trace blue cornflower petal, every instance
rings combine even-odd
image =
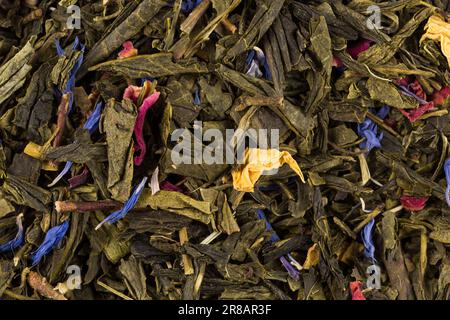
[[[276,233],[267,219],[262,209],[257,209],[256,211],[258,219],[263,220],[266,222],[266,229],[270,231],[272,231],[272,235],[270,239],[271,242],[275,242],[280,240],[279,236]]]
[[[389,106],[385,105],[382,107],[381,107],[377,113],[377,115],[380,119],[384,120],[387,116],[389,114],[390,110]]]
[[[79,38],[77,37],[76,37],[72,47],[73,50],[76,50],[78,46],[79,42]]]
[[[67,162],[66,162],[65,166],[61,172],[48,186],[48,187],[52,187],[61,180],[64,176],[66,174],[69,172],[73,164],[73,162],[69,161]]]
[[[409,87],[403,86],[399,86],[401,92],[406,96],[407,96],[411,97],[415,99],[422,105],[429,103],[425,100],[419,97],[408,88]]]
[[[297,269],[294,268],[284,256],[280,257],[280,259],[283,266],[286,270],[291,278],[296,279],[294,280],[299,280],[299,277],[300,275]]]
[[[80,49],[81,53],[74,66],[70,72],[69,73],[69,79],[66,85],[66,87],[63,94],[72,93],[73,88],[75,87],[76,75],[82,64],[83,63],[85,46],[83,45],[82,44]],[[59,56],[63,56],[65,52],[64,51],[61,47],[58,39],[55,41],[57,52]],[[72,46],[73,50],[76,50],[79,45],[79,40],[77,36]],[[69,105],[69,114],[72,109],[73,103],[73,95],[70,96]]]
[[[60,225],[54,227],[50,229],[47,233],[43,242],[36,251],[31,254],[32,264],[34,266],[38,264],[44,256],[54,249],[54,248],[58,246],[66,234],[68,230],[69,226],[69,221],[67,220]]]
[[[252,62],[254,59],[256,54],[255,50],[250,50],[247,55],[246,62],[247,67],[249,67]]]
[[[57,53],[59,56],[63,56],[64,54],[65,53],[60,44],[59,39],[56,39],[55,42]]]
[[[450,168],[450,158],[448,158],[445,162],[444,166],[444,170],[446,178],[446,184],[447,184],[445,196],[448,206],[450,206]]]
[[[254,59],[251,63],[249,68],[246,74],[253,77],[259,78],[263,76],[263,74],[260,69],[259,66],[255,60]]]
[[[82,64],[84,59],[84,47],[83,45],[81,52],[81,53],[72,69],[69,74],[69,80],[67,83],[66,88],[66,92],[64,93],[72,92],[73,89],[75,85],[76,75]]]
[[[357,129],[358,135],[366,140],[360,144],[360,149],[367,149],[368,153],[374,148],[381,148],[381,141],[384,137],[384,133],[382,132],[378,134],[378,126],[371,120],[367,118],[363,123],[357,125]],[[391,109],[387,106],[383,106],[377,113],[377,116],[381,119],[385,119]]]
[[[198,106],[199,105],[201,105],[201,100],[199,92],[199,91],[198,87],[195,91],[194,96],[194,104]]]
[[[381,143],[379,137],[378,138],[374,132],[369,130],[365,130],[363,133],[363,137],[367,138],[366,139],[366,141],[361,144],[363,147],[368,149],[368,153],[369,152],[374,148],[379,148],[381,147]]]
[[[369,258],[374,262],[376,261],[375,256],[375,247],[372,238],[372,232],[375,222],[373,218],[364,228],[362,232],[362,238],[364,245],[365,249],[364,252],[367,258]]]
[[[148,178],[144,177],[139,185],[136,187],[131,196],[126,202],[123,208],[122,209],[115,212],[108,216],[108,217],[98,224],[95,230],[97,230],[105,223],[112,224],[126,216],[129,211],[133,209],[137,202],[138,202],[139,198],[143,191]]]
[[[84,129],[88,130],[90,134],[92,134],[97,130],[99,122],[103,109],[103,102],[98,102],[94,110],[87,120],[83,127]]]
[[[268,80],[272,80],[272,77],[265,54],[260,48],[255,46],[247,55],[246,61],[247,73],[245,74],[255,77],[260,77],[264,76],[264,78]],[[264,69],[264,74],[260,69],[262,66]]]
[[[181,6],[181,10],[185,13],[187,13],[191,11],[197,7],[202,1],[203,0],[183,0]]]
[[[23,214],[20,214],[17,218],[16,222],[18,229],[16,236],[11,240],[8,242],[1,245],[0,246],[0,253],[11,251],[15,250],[16,249],[22,245],[24,241],[24,229],[22,223]]]

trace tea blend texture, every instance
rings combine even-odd
[[[0,298],[4,300],[178,300],[182,299],[327,300],[447,300],[450,295],[450,51],[450,0],[303,0],[0,0]]]

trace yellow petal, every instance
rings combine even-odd
[[[31,157],[36,159],[41,160],[43,156],[43,147],[33,142],[29,142],[25,148],[24,151],[24,153]]]
[[[305,262],[303,266],[303,268],[307,270],[317,265],[319,261],[320,257],[320,249],[317,244],[316,242],[314,245],[309,248]]]
[[[439,15],[432,15],[429,19],[425,27],[426,33],[421,37],[420,43],[427,39],[429,39],[440,42],[442,52],[447,58],[450,67],[450,23],[448,23]]]
[[[293,171],[298,175],[303,182],[305,182],[304,177],[297,163],[287,151],[280,152],[279,150],[273,149],[262,149],[250,148],[246,150],[244,157],[244,165],[240,168],[232,171],[233,185],[235,190],[245,192],[253,192],[255,184],[263,173],[264,171],[268,171],[279,168],[285,164],[288,164]]]

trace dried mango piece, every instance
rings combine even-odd
[[[279,150],[273,149],[262,149],[250,148],[246,150],[244,157],[244,165],[240,168],[232,171],[233,182],[234,190],[245,192],[254,192],[254,185],[263,173],[265,171],[281,168],[286,162],[291,168],[300,178],[304,183],[305,181],[300,168],[297,163],[287,151],[280,152]]]

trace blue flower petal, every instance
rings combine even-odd
[[[358,135],[366,140],[360,144],[360,149],[367,149],[368,153],[374,148],[381,148],[381,141],[385,133],[381,132],[378,135],[378,126],[371,120],[367,118],[363,123],[357,125],[357,129]],[[377,112],[377,116],[381,119],[385,119],[388,114],[390,109],[388,106],[384,106]]]
[[[403,86],[399,86],[401,93],[407,96],[411,97],[415,99],[422,105],[429,103],[425,100],[419,97],[408,88],[409,87]]]
[[[275,242],[280,240],[279,236],[276,233],[272,227],[270,223],[267,219],[262,209],[257,209],[256,211],[258,219],[263,220],[266,222],[266,228],[268,231],[272,231],[272,235],[270,239],[271,242]]]
[[[1,245],[0,246],[0,253],[11,251],[13,251],[22,245],[24,241],[24,229],[22,223],[23,214],[20,214],[17,218],[16,222],[18,229],[16,236],[11,240]]]
[[[264,76],[264,78],[268,80],[272,80],[272,76],[270,70],[266,57],[264,53],[260,48],[255,46],[247,55],[246,62],[246,66],[247,70],[246,74],[255,77],[259,78]],[[264,68],[264,74],[261,70],[261,68]]]
[[[445,162],[444,167],[444,171],[446,179],[446,182],[447,186],[445,196],[448,206],[450,206],[450,168],[450,158],[448,158]]]
[[[299,277],[300,275],[297,269],[294,268],[284,256],[280,257],[280,259],[283,266],[286,270],[291,278],[296,279],[294,280],[299,280]]]
[[[84,129],[88,130],[90,134],[93,134],[98,128],[99,120],[100,120],[103,109],[103,102],[98,102],[94,110],[87,120],[83,127]]]
[[[375,247],[372,238],[372,232],[375,222],[373,218],[364,228],[362,232],[362,238],[364,245],[365,249],[364,252],[367,258],[369,258],[374,262],[376,261],[375,256]]]
[[[141,182],[135,189],[130,197],[126,202],[123,208],[122,209],[115,212],[108,216],[108,217],[98,224],[95,230],[98,230],[104,223],[112,224],[126,216],[130,210],[132,210],[138,201],[140,196],[141,195],[143,191],[148,178],[144,177]]]
[[[202,1],[203,0],[194,0],[196,1],[190,0],[183,0],[181,6],[181,8],[182,12],[187,13],[188,13],[197,7]]]
[[[36,251],[31,254],[32,264],[34,266],[40,262],[42,258],[59,245],[62,240],[66,234],[68,230],[69,226],[69,221],[67,220],[60,225],[54,227],[50,229],[47,233],[43,242]]]
[[[195,91],[194,96],[194,104],[198,106],[199,105],[201,105],[201,100],[199,92],[199,91],[198,87]]]

